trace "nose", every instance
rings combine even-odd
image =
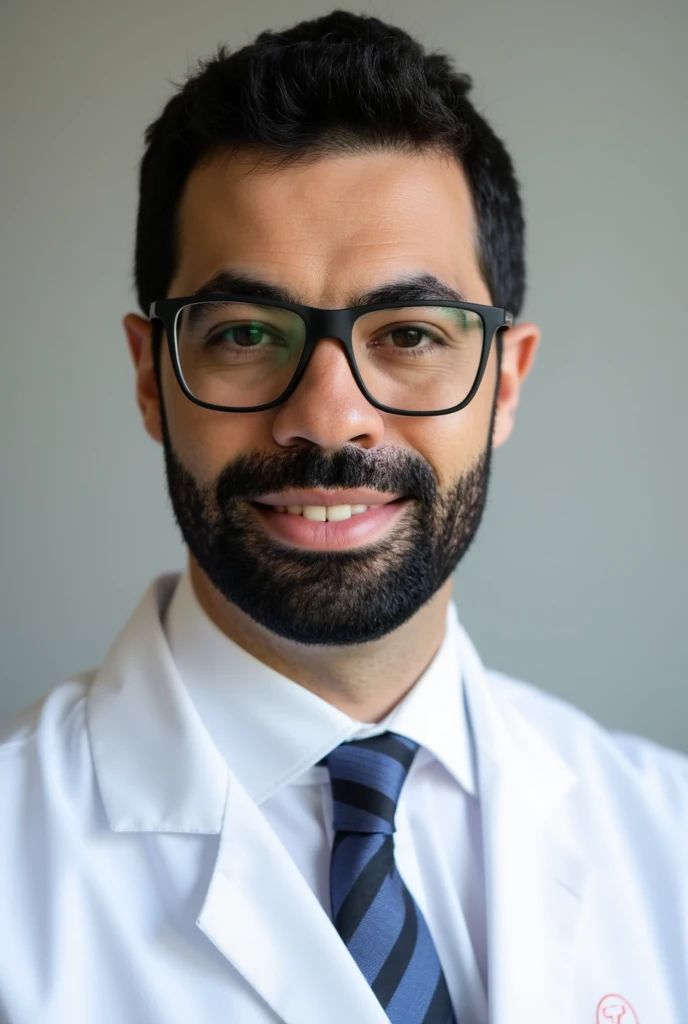
[[[276,442],[283,447],[294,447],[305,440],[324,449],[336,449],[347,443],[353,442],[365,448],[371,448],[380,443],[384,436],[384,422],[381,412],[369,403],[356,383],[343,346],[339,340],[326,338],[318,341],[305,372],[294,392],[277,410],[273,423],[273,435]]]

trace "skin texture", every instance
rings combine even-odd
[[[476,224],[469,188],[459,164],[449,156],[431,151],[415,154],[379,150],[361,154],[328,156],[279,170],[251,151],[211,160],[196,167],[189,177],[180,205],[181,252],[168,296],[189,295],[222,268],[244,272],[292,290],[304,304],[334,308],[349,306],[353,295],[413,274],[431,273],[476,303],[493,303],[476,258]],[[161,374],[165,421],[174,454],[200,487],[214,481],[228,462],[245,452],[283,453],[309,446],[330,454],[349,444],[369,451],[391,446],[421,457],[432,467],[440,492],[448,492],[485,457],[493,415],[492,447],[502,446],[512,431],[522,383],[532,366],[540,335],[535,324],[522,322],[505,332],[501,377],[496,401],[497,353],[493,344],[484,378],[474,400],[457,413],[436,417],[406,417],[384,413],[370,405],[357,387],[339,341],[321,340],[298,388],[282,406],[259,413],[218,413],[190,403],[177,385],[166,347],[162,349]],[[221,595],[190,554],[191,579],[202,607],[220,630],[260,660],[361,721],[378,721],[402,699],[431,661],[442,640],[447,604],[451,597],[451,577],[401,627],[373,641],[345,646],[313,646],[284,639],[269,631]],[[153,367],[150,321],[132,312],[122,320],[136,371],[138,403],[148,434],[163,443],[161,400]]]

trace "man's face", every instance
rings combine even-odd
[[[451,415],[409,418],[374,409],[357,387],[341,344],[333,338],[319,341],[305,375],[290,398],[279,407],[256,413],[223,413],[192,404],[176,383],[166,346],[162,348],[160,430],[165,448],[168,484],[175,514],[193,557],[219,592],[272,632],[299,643],[358,644],[384,635],[404,623],[443,586],[475,536],[485,504],[492,446],[506,438],[508,424],[496,438],[497,353],[494,343],[481,387],[469,406]],[[332,156],[277,171],[248,154],[201,164],[191,173],[179,207],[180,254],[169,296],[191,295],[220,271],[235,271],[290,290],[302,304],[328,308],[351,306],[353,296],[404,279],[430,274],[474,302],[492,304],[477,264],[475,216],[464,174],[454,159],[438,154],[411,155],[380,151],[358,155]],[[343,522],[313,522],[273,508],[283,505],[378,505]]]

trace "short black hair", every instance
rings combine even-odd
[[[146,317],[152,301],[166,297],[179,256],[178,206],[189,173],[200,161],[248,148],[265,151],[266,158],[284,165],[332,152],[357,152],[383,147],[404,151],[439,150],[455,154],[466,175],[476,211],[479,265],[494,304],[518,316],[525,291],[524,222],[518,184],[511,159],[503,143],[469,101],[472,78],[456,71],[450,58],[440,52],[428,53],[406,32],[375,17],[336,10],[325,16],[302,22],[287,30],[261,32],[251,44],[232,52],[220,44],[215,56],[201,63],[145,131],[146,148],[140,164],[140,193],[136,232],[134,277],[138,301]]]

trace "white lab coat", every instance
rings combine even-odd
[[[173,665],[160,620],[177,576],[155,580],[99,669],[59,686],[10,724],[0,749],[0,1019],[11,1024],[383,1024],[387,1018],[307,883],[209,739]],[[461,627],[459,646],[476,754],[484,833],[490,1024],[688,1024],[688,758],[642,740],[611,735],[579,711],[526,684],[486,670]]]

